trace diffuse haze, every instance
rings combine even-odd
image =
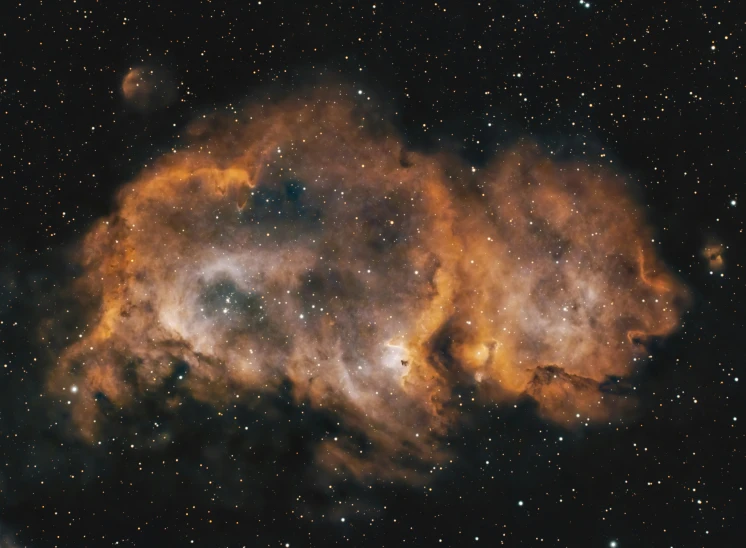
[[[122,95],[128,105],[141,110],[148,110],[166,106],[176,99],[177,87],[166,69],[158,69],[146,65],[132,68],[123,78],[121,88]]]
[[[244,395],[276,391],[289,382],[294,401],[329,411],[368,439],[377,451],[364,456],[331,442],[322,446],[318,459],[329,466],[343,465],[357,473],[392,469],[381,461],[401,452],[426,460],[438,453],[434,440],[458,423],[462,388],[470,388],[483,399],[507,403],[529,395],[545,418],[565,424],[585,420],[606,420],[624,411],[629,399],[602,389],[609,378],[629,375],[650,338],[666,336],[677,328],[685,290],[660,263],[643,216],[617,175],[583,163],[554,163],[533,145],[522,145],[502,153],[490,165],[476,170],[453,155],[410,153],[392,128],[345,93],[319,92],[313,96],[247,107],[241,114],[198,119],[190,128],[190,144],[156,162],[120,191],[115,211],[92,228],[80,246],[79,260],[85,270],[74,291],[96,302],[87,330],[61,354],[48,383],[71,402],[71,413],[82,437],[97,439],[102,400],[118,409],[136,406],[141,395],[156,390],[178,370],[192,397],[216,406],[248,400]]]

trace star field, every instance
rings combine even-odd
[[[739,1],[600,1],[261,2],[15,1],[0,7],[0,547],[147,546],[458,546],[675,547],[738,546],[744,509],[743,361],[739,335],[744,328],[744,220],[740,196],[744,183],[745,31]]]

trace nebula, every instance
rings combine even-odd
[[[725,248],[723,244],[714,241],[707,244],[702,251],[702,255],[705,259],[711,271],[722,271],[725,267],[725,262],[724,258]]]
[[[172,102],[176,96],[175,86],[168,72],[162,69],[157,70],[147,66],[131,68],[122,81],[121,91],[126,102],[137,109],[146,110],[166,106]]]
[[[177,377],[193,398],[220,407],[288,387],[296,404],[326,410],[366,439],[375,451],[363,454],[341,443],[323,443],[317,457],[326,466],[384,475],[402,473],[391,459],[403,454],[425,461],[439,458],[438,438],[459,427],[465,395],[501,405],[531,397],[543,419],[569,425],[621,416],[634,400],[608,387],[635,372],[651,341],[676,331],[686,300],[686,289],[657,258],[650,229],[621,176],[585,162],[553,162],[535,144],[523,143],[498,155],[487,166],[473,167],[455,154],[409,151],[391,124],[352,93],[325,90],[279,101],[252,102],[237,114],[200,117],[189,127],[189,142],[149,166],[119,191],[113,214],[96,222],[81,242],[76,258],[83,271],[71,291],[79,300],[91,303],[87,327],[61,352],[48,378],[49,388],[66,400],[79,436],[94,442],[100,434],[102,407],[135,408],[143,396]]]
[[[15,535],[9,531],[7,527],[0,523],[0,548],[18,548],[19,546],[14,538]]]

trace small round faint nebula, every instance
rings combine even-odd
[[[708,264],[709,269],[713,272],[717,271],[718,272],[725,268],[725,262],[724,257],[725,249],[723,244],[718,242],[711,242],[706,245],[702,251],[702,253]]]
[[[167,70],[148,67],[134,67],[129,70],[122,82],[121,90],[124,98],[128,104],[139,109],[152,109],[167,106],[176,98],[176,87]]]

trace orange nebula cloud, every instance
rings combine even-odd
[[[163,70],[157,70],[146,67],[136,67],[131,69],[123,79],[121,90],[126,101],[131,105],[141,109],[156,108],[168,105],[176,96],[175,87],[169,75]]]
[[[438,456],[437,437],[456,425],[460,414],[459,388],[473,388],[480,398],[504,403],[531,396],[544,418],[563,423],[607,419],[621,412],[628,400],[603,388],[608,378],[629,375],[649,339],[666,336],[677,328],[686,290],[658,261],[644,217],[618,175],[581,163],[555,163],[529,143],[508,150],[484,169],[474,169],[455,156],[408,152],[394,130],[374,112],[341,93],[319,92],[310,97],[247,107],[241,115],[197,120],[190,128],[190,144],[156,162],[120,191],[114,214],[98,222],[81,242],[79,259],[84,269],[75,293],[92,297],[97,306],[81,339],[63,351],[49,381],[52,390],[77,385],[71,413],[84,438],[96,439],[100,415],[98,398],[118,408],[138,406],[138,397],[161,386],[179,363],[192,397],[218,406],[248,391],[273,392],[289,380],[294,399],[334,413],[369,439],[376,452],[364,456],[340,443],[323,445],[317,458],[330,467],[343,466],[357,473],[398,474],[393,456],[404,453],[425,460]]]

